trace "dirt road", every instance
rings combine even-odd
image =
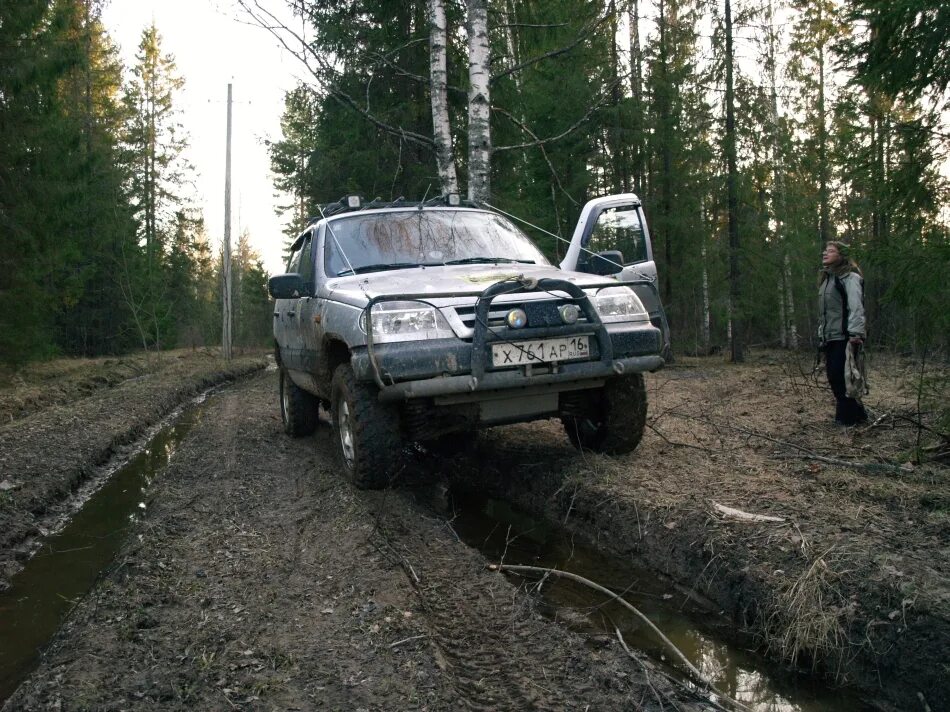
[[[326,427],[313,439],[295,442],[282,434],[275,408],[275,378],[272,372],[213,398],[157,485],[148,510],[112,572],[78,608],[37,672],[9,701],[7,709],[229,709],[585,709],[654,708],[675,695],[660,677],[646,685],[645,674],[615,643],[595,646],[537,614],[528,599],[499,575],[486,570],[483,558],[456,540],[446,522],[414,502],[410,492],[360,493],[339,477],[332,461]]]
[[[605,551],[645,562],[719,607],[761,642],[768,653],[853,685],[883,708],[950,708],[948,467],[906,462],[918,433],[905,416],[916,401],[904,389],[910,378],[892,364],[872,372],[874,425],[846,431],[831,425],[827,391],[783,357],[759,353],[746,367],[691,359],[649,378],[651,426],[638,452],[617,460],[573,451],[555,421],[488,431],[470,453],[446,455],[417,451],[394,490],[373,493],[354,490],[337,473],[325,425],[314,438],[291,440],[282,435],[276,404],[276,374],[265,373],[215,396],[150,493],[150,503],[114,567],[76,609],[41,665],[3,709],[580,709],[701,708],[651,668],[630,660],[615,639],[584,638],[537,614],[532,597],[486,567],[486,559],[458,541],[450,525],[412,484],[442,478],[456,486],[477,486],[553,520]]]

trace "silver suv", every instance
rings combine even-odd
[[[563,261],[555,267],[506,215],[492,208],[462,206],[455,195],[416,204],[365,204],[355,195],[326,207],[293,243],[286,274],[271,278],[268,289],[275,299],[274,336],[280,375],[280,409],[285,430],[294,437],[314,432],[320,403],[328,409],[343,470],[361,488],[383,488],[399,469],[407,441],[431,442],[467,436],[482,427],[559,417],[573,445],[613,455],[631,451],[638,446],[645,424],[647,400],[642,373],[662,368],[667,330],[656,287],[656,268],[640,202],[632,193],[595,199],[585,205]]]

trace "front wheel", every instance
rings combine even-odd
[[[593,398],[585,414],[562,417],[562,422],[569,439],[576,448],[612,455],[626,454],[636,449],[640,442],[646,425],[647,407],[647,398],[643,374],[633,374],[609,380],[602,389],[597,398]]]
[[[399,413],[395,406],[378,402],[378,391],[371,385],[357,381],[351,367],[347,363],[337,367],[332,380],[331,401],[331,420],[335,437],[335,448],[345,472],[357,487],[364,489],[380,489],[387,486],[398,469],[404,444],[399,429]]]
[[[285,432],[293,437],[301,437],[312,434],[316,428],[318,420],[318,399],[313,395],[297,386],[291,379],[285,369],[281,368],[279,374],[279,389],[281,417]]]

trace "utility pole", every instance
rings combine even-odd
[[[231,242],[231,147],[232,125],[232,84],[229,82],[227,96],[226,164],[225,177],[225,203],[223,253],[223,297],[222,302],[223,310],[222,347],[223,357],[229,362],[232,358],[232,326],[233,318],[232,295]]]

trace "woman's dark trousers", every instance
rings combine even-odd
[[[845,381],[845,369],[847,354],[848,340],[827,342],[825,349],[827,380],[836,399],[836,408],[835,421],[840,424],[847,425],[853,425],[867,421],[868,417],[863,405],[858,401],[847,396]]]

